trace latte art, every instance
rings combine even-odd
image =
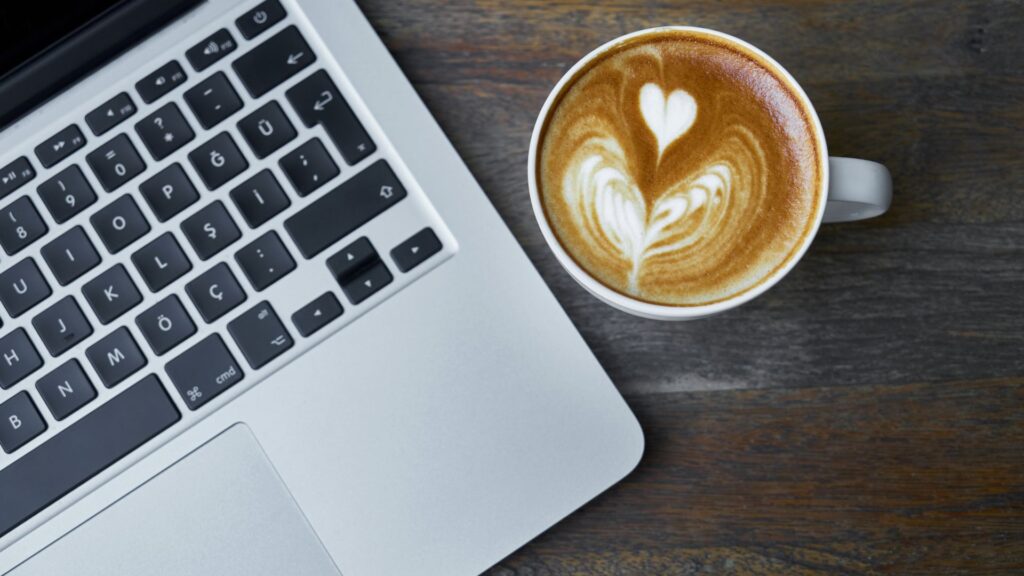
[[[624,46],[583,72],[564,92],[547,125],[541,143],[538,180],[545,209],[556,236],[572,257],[597,280],[634,298],[667,305],[699,305],[731,297],[753,287],[786,262],[809,228],[816,209],[820,154],[803,110],[777,77],[748,56],[701,39],[668,36],[659,41]]]

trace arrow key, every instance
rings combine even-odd
[[[354,304],[358,304],[365,300],[384,287],[392,282],[393,278],[383,261],[378,260],[371,266],[362,271],[347,282],[342,283],[342,288],[347,298]]]
[[[308,337],[319,330],[342,314],[343,308],[335,295],[330,292],[326,292],[295,312],[292,316],[292,320],[298,332],[304,337]]]
[[[327,265],[333,276],[341,284],[346,284],[364,269],[379,261],[379,257],[369,240],[365,237],[361,237],[327,259]]]
[[[436,253],[440,251],[442,247],[441,243],[434,232],[429,228],[425,228],[391,250],[391,256],[399,270],[403,272],[408,272]]]

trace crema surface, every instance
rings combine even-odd
[[[540,136],[536,180],[549,224],[566,252],[595,279],[627,296],[652,303],[677,306],[696,306],[728,299],[759,285],[793,257],[814,227],[821,194],[823,151],[819,149],[812,117],[788,84],[754,54],[717,38],[696,32],[666,31],[633,39],[604,53],[579,72],[559,94]]]

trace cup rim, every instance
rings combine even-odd
[[[818,114],[806,93],[793,76],[776,60],[752,44],[724,32],[696,26],[659,26],[640,30],[617,37],[590,51],[565,72],[547,96],[535,123],[530,142],[528,160],[528,185],[534,215],[549,248],[574,280],[599,299],[622,311],[646,318],[668,320],[680,320],[701,318],[729,310],[752,300],[772,287],[788,274],[802,258],[817,234],[823,218],[829,184],[829,172],[827,144]],[[667,31],[694,32],[706,34],[735,44],[761,58],[784,79],[809,113],[818,146],[821,150],[820,165],[821,182],[818,192],[820,199],[810,230],[789,260],[759,284],[731,298],[711,303],[692,306],[675,306],[651,303],[632,298],[612,289],[589,274],[564,249],[552,230],[539,197],[536,174],[539,139],[543,127],[547,122],[552,106],[570,80],[593,60],[621,44],[638,37]]]

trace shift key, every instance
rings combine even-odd
[[[219,335],[213,334],[196,344],[166,365],[167,374],[190,410],[196,410],[244,378],[244,374]]]

